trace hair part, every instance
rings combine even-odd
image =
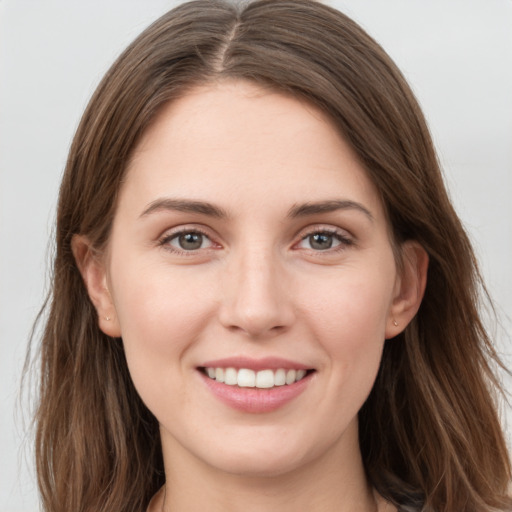
[[[384,497],[406,510],[449,512],[511,510],[512,502],[508,492],[511,467],[492,392],[499,389],[492,364],[499,361],[478,314],[482,282],[469,240],[447,196],[428,128],[414,95],[390,58],[356,23],[328,6],[306,0],[261,0],[237,6],[224,1],[199,0],[179,6],[156,21],[129,46],[110,69],[89,102],[71,146],[59,198],[52,291],[41,347],[40,399],[37,414],[36,461],[43,508],[46,512],[93,511],[137,512],[143,510],[165,479],[157,420],[143,404],[130,379],[121,340],[103,335],[70,247],[73,235],[84,234],[99,251],[107,247],[119,191],[133,151],[163,106],[186,94],[193,87],[223,80],[247,80],[313,104],[326,112],[353,148],[379,192],[389,218],[395,246],[412,239],[424,247],[430,258],[428,285],[418,315],[401,335],[386,343],[377,382],[360,413],[360,444],[368,479]]]

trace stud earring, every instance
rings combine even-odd
[[[107,321],[110,321],[111,319],[111,317],[110,316],[106,316],[103,318]]]
[[[397,321],[394,319],[393,320],[393,324],[394,326],[398,326],[399,325]]]

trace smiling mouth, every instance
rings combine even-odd
[[[294,369],[264,369],[259,371],[255,371],[251,369],[243,368],[238,369],[231,367],[226,368],[220,367],[200,367],[200,371],[208,377],[208,378],[227,385],[242,388],[249,388],[270,389],[282,386],[288,386],[300,381],[316,370]]]

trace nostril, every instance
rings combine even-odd
[[[242,332],[252,337],[256,338],[270,334],[274,335],[282,333],[289,327],[274,314],[244,314],[239,312],[237,315],[236,312],[232,314],[229,322],[222,322],[227,329],[233,332]]]

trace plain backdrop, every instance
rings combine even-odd
[[[89,96],[116,56],[143,28],[178,2],[159,0],[0,0],[0,512],[25,512],[37,510],[37,495],[31,457],[31,431],[22,416],[28,405],[17,406],[21,372],[31,325],[45,295],[48,268],[47,249],[53,223],[58,187],[72,136]],[[341,0],[326,2],[350,14],[380,42],[403,70],[426,113],[439,153],[452,199],[472,238],[488,285],[501,313],[500,348],[511,363],[512,272],[512,0]],[[505,417],[512,426],[511,409],[504,407]]]

